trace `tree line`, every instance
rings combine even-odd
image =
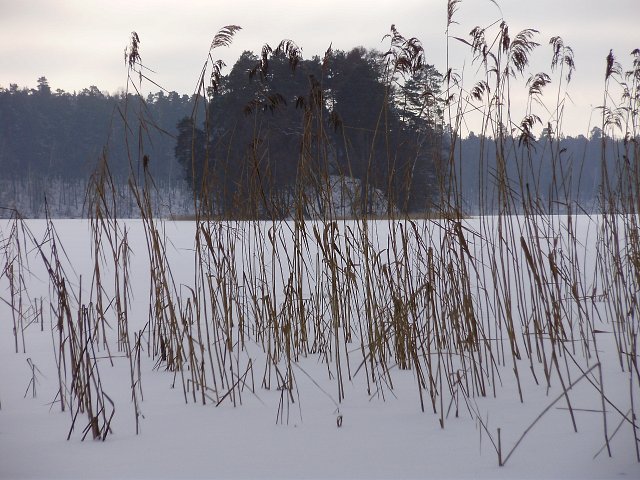
[[[512,210],[523,212],[526,205],[533,206],[538,213],[565,212],[569,207],[581,213],[598,211],[603,185],[607,183],[607,189],[622,193],[625,189],[619,177],[621,169],[620,163],[622,142],[604,135],[602,130],[596,125],[588,135],[566,136],[554,139],[545,128],[539,138],[533,137],[531,142],[525,143],[518,137],[505,136],[502,153],[505,157],[507,187],[513,196]],[[501,209],[496,178],[498,167],[497,142],[492,138],[470,133],[467,137],[459,140],[453,151],[453,163],[458,186],[457,193],[464,212],[468,214],[487,213],[496,213]]]
[[[115,176],[126,178],[130,169],[130,158],[136,158],[137,149],[142,149],[152,159],[154,175],[163,180],[181,180],[181,173],[175,162],[173,152],[179,120],[192,112],[193,97],[160,91],[143,99],[139,95],[123,92],[109,94],[93,86],[72,93],[59,89],[53,90],[45,76],[38,79],[36,88],[19,87],[16,83],[6,88],[0,87],[0,173],[5,178],[21,178],[32,175],[70,179],[88,179],[101,155],[108,155],[112,172]],[[146,124],[132,120],[137,117],[146,119]]]
[[[304,61],[291,43],[259,54],[245,50],[227,74],[213,78],[206,92],[192,96],[160,91],[144,98],[128,92],[106,93],[93,86],[73,93],[51,88],[45,76],[38,79],[37,88],[0,87],[0,179],[3,183],[0,200],[5,206],[28,193],[30,211],[38,211],[36,196],[57,178],[61,202],[74,202],[73,213],[81,210],[82,183],[87,181],[101,156],[108,156],[111,173],[125,185],[130,172],[147,168],[157,183],[168,182],[204,197],[218,212],[228,215],[292,217],[297,198],[304,197],[306,207],[321,211],[335,194],[335,178],[349,185],[355,208],[363,212],[424,211],[442,201],[443,177],[454,175],[457,188],[445,195],[458,195],[464,213],[498,210],[494,178],[496,149],[493,139],[472,134],[452,141],[444,124],[440,99],[441,75],[432,65],[421,64],[399,81],[398,66],[389,61],[389,55],[363,48],[329,51],[323,56]],[[586,211],[594,209],[603,180],[603,157],[609,160],[608,171],[615,171],[616,146],[596,126],[588,136],[553,138],[545,133],[531,145],[522,145],[516,137],[507,141],[507,172],[515,190],[533,192],[542,211],[553,211],[554,205],[576,203]],[[145,155],[147,165],[137,164]]]

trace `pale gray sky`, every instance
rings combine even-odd
[[[417,36],[425,46],[428,60],[442,72],[446,71],[445,54],[446,0],[325,0],[319,3],[300,0],[108,0],[0,0],[0,86],[7,88],[11,82],[35,88],[37,78],[45,75],[52,87],[72,91],[93,85],[112,93],[126,84],[126,71],[122,55],[132,30],[140,35],[142,62],[156,72],[151,77],[169,91],[192,93],[214,34],[224,25],[236,24],[244,28],[237,35],[231,48],[217,51],[216,58],[222,58],[230,66],[243,50],[259,51],[264,43],[276,44],[283,38],[293,39],[302,49],[305,57],[322,54],[332,42],[334,49],[349,49],[355,46],[384,49],[382,39],[393,22],[404,36]],[[503,15],[513,33],[524,28],[535,28],[541,32],[536,39],[541,45],[535,54],[532,72],[548,71],[551,56],[550,37],[559,34],[574,51],[577,70],[568,91],[576,105],[567,106],[564,129],[570,133],[587,133],[592,108],[601,102],[605,58],[611,48],[624,65],[630,65],[629,53],[640,46],[639,24],[640,0],[503,0],[499,2],[501,12],[490,0],[462,0],[455,18],[460,23],[452,28],[452,35],[465,37],[475,25],[487,25]],[[451,45],[452,65],[470,76],[475,71],[462,45],[454,41]],[[149,84],[149,92],[158,90]]]

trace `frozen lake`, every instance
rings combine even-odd
[[[100,224],[82,220],[0,222],[0,252],[3,269],[0,290],[0,478],[638,478],[637,427],[632,420],[640,394],[637,365],[638,299],[637,259],[631,237],[632,218],[572,217],[492,217],[433,221],[239,222],[217,223],[128,221]]]

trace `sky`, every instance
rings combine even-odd
[[[446,72],[446,0],[325,0],[321,2],[294,0],[136,0],[91,1],[87,0],[0,0],[0,87],[8,88],[11,83],[34,88],[39,77],[45,76],[52,88],[73,92],[94,85],[103,91],[114,92],[125,87],[127,76],[123,53],[133,30],[140,36],[142,62],[150,71],[151,78],[167,90],[185,94],[193,93],[213,37],[222,26],[234,24],[242,27],[231,47],[216,50],[213,57],[223,59],[230,68],[243,50],[259,52],[263,44],[277,45],[281,39],[289,38],[301,46],[304,58],[323,54],[330,45],[335,49],[348,50],[356,46],[385,50],[387,44],[381,40],[393,23],[405,37],[418,37],[425,47],[427,60],[442,72]],[[454,18],[459,23],[452,26],[450,36],[466,37],[475,25],[485,26],[504,17],[512,33],[525,28],[535,28],[540,32],[535,39],[540,45],[533,58],[531,72],[548,71],[552,53],[548,39],[559,34],[574,51],[576,71],[568,90],[572,103],[565,108],[564,131],[586,134],[597,120],[592,108],[602,103],[605,59],[611,48],[625,68],[631,65],[630,51],[640,46],[637,23],[640,16],[640,0],[538,0],[534,1],[503,0],[496,3],[489,0],[463,0]],[[477,70],[463,44],[452,39],[450,43],[450,65],[469,78]],[[157,91],[158,87],[148,84],[143,91]]]

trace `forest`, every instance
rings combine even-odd
[[[7,88],[0,88],[0,196],[0,204],[4,207],[15,207],[27,217],[44,217],[45,195],[51,215],[65,217],[85,216],[84,202],[87,185],[101,158],[107,156],[116,183],[121,186],[121,195],[125,196],[131,153],[142,147],[153,160],[154,175],[160,184],[173,185],[177,190],[182,188],[182,174],[174,162],[175,126],[181,118],[191,113],[192,100],[188,95],[161,92],[143,98],[139,95],[122,92],[112,94],[99,90],[95,85],[73,93],[52,89],[45,76],[38,78],[37,88],[33,89],[12,84]],[[128,143],[125,133],[127,115],[132,117],[139,114],[153,120],[146,132],[142,132],[143,146],[136,142]]]
[[[29,217],[44,216],[45,197],[51,216],[77,217],[86,215],[85,190],[101,159],[106,159],[122,200],[123,214],[137,215],[127,185],[129,175],[140,176],[144,168],[164,196],[155,200],[162,215],[192,215],[200,197],[206,197],[216,215],[240,218],[292,218],[296,196],[306,197],[304,215],[311,216],[323,209],[322,197],[330,197],[346,217],[359,211],[384,216],[398,211],[412,214],[437,211],[442,203],[443,179],[454,174],[460,183],[458,188],[447,188],[447,195],[457,195],[465,214],[496,210],[495,178],[495,142],[492,137],[471,133],[464,138],[454,137],[443,119],[442,75],[421,56],[403,71],[402,63],[381,52],[360,47],[349,51],[329,50],[321,57],[304,60],[293,42],[283,42],[275,49],[265,46],[260,55],[245,50],[225,76],[218,67],[203,94],[186,95],[160,90],[145,97],[138,92],[104,92],[94,86],[72,93],[52,88],[45,76],[39,78],[35,89],[13,85],[0,89],[0,205],[16,208]],[[603,142],[603,132],[595,126],[588,136],[554,138],[550,129],[524,143],[520,132],[512,130],[506,136],[507,175],[512,182],[530,182],[539,194],[540,209],[551,212],[553,205],[575,203],[587,212],[594,209],[601,180],[602,148],[614,149],[614,142]],[[451,155],[451,167],[443,165]],[[522,166],[523,159],[536,164]],[[524,170],[531,178],[519,178]]]

